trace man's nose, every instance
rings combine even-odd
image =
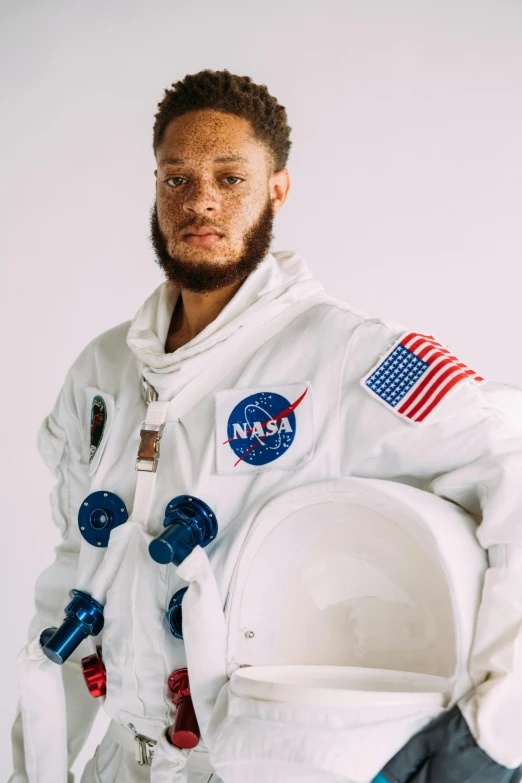
[[[219,200],[216,185],[206,180],[197,182],[190,183],[185,196],[183,206],[184,210],[188,212],[204,213],[210,210],[214,211],[218,209],[219,205]]]

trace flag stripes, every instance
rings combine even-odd
[[[365,386],[398,414],[414,422],[422,422],[457,384],[465,380],[481,383],[484,379],[469,368],[431,335],[409,332],[402,336],[379,363],[361,382]]]

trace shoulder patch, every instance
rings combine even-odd
[[[91,462],[95,454],[102,439],[107,418],[107,409],[105,401],[100,395],[96,395],[92,400],[90,424],[90,447],[89,462]]]
[[[393,412],[411,423],[419,423],[425,420],[452,389],[465,380],[481,383],[485,380],[464,364],[432,336],[408,331],[398,340],[361,381],[361,385],[381,402],[389,407]]]

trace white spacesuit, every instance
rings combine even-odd
[[[225,622],[222,615],[240,553],[257,514],[281,494],[351,477],[386,480],[429,492],[463,508],[478,523],[476,536],[489,557],[469,666],[471,688],[459,698],[459,706],[478,745],[499,764],[512,769],[522,764],[522,511],[518,494],[522,465],[522,392],[481,378],[433,339],[363,314],[325,294],[296,252],[270,253],[214,321],[195,338],[172,353],[165,353],[165,342],[178,291],[163,282],[132,319],[96,337],[73,363],[54,407],[39,431],[39,451],[58,480],[51,496],[53,517],[63,536],[53,564],[39,577],[36,587],[37,612],[20,659],[21,709],[13,730],[15,770],[10,783],[65,783],[69,767],[87,737],[99,703],[87,691],[79,661],[101,644],[107,680],[104,708],[112,719],[111,728],[84,773],[84,782],[147,781],[173,783],[187,766],[189,783],[206,783],[212,773],[204,740],[211,740],[216,700],[223,695],[234,669],[228,662]],[[218,533],[204,548],[198,547],[179,565],[157,562],[148,554],[151,542],[161,536],[171,500],[187,494],[206,503],[217,519]],[[104,631],[85,640],[60,667],[41,654],[40,632],[48,626],[60,626],[70,589],[83,591],[104,607]],[[164,736],[176,713],[166,684],[171,673],[188,665],[202,740],[194,752],[174,748]],[[111,530],[109,543],[86,538],[78,522],[78,510],[95,491],[115,494],[131,517]],[[164,616],[174,594],[187,585],[183,635],[191,636],[192,652],[172,632]],[[136,734],[157,741],[150,764],[137,764],[132,749]],[[39,714],[33,688],[42,686],[56,702]],[[194,639],[208,655],[199,680]],[[152,453],[145,448],[143,429],[156,432]],[[158,396],[144,399],[142,375]],[[189,607],[200,624],[190,630]],[[61,729],[66,714],[67,738]]]

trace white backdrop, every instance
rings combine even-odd
[[[522,3],[518,0],[276,0],[251,1],[97,0],[2,0],[0,21],[2,148],[0,259],[2,263],[2,526],[0,591],[4,601],[1,657],[3,708],[0,717],[0,778],[6,781],[10,768],[10,729],[16,706],[15,654],[25,643],[36,575],[51,562],[58,535],[50,520],[48,497],[52,482],[35,449],[37,427],[51,407],[72,361],[96,334],[131,317],[162,278],[148,241],[149,211],[154,199],[153,117],[166,86],[204,68],[226,69],[265,84],[287,109],[294,142],[288,166],[293,184],[289,198],[276,220],[274,250],[297,249],[329,290],[358,308],[434,334],[483,376],[522,386],[519,301],[522,277],[521,199],[522,187]]]

